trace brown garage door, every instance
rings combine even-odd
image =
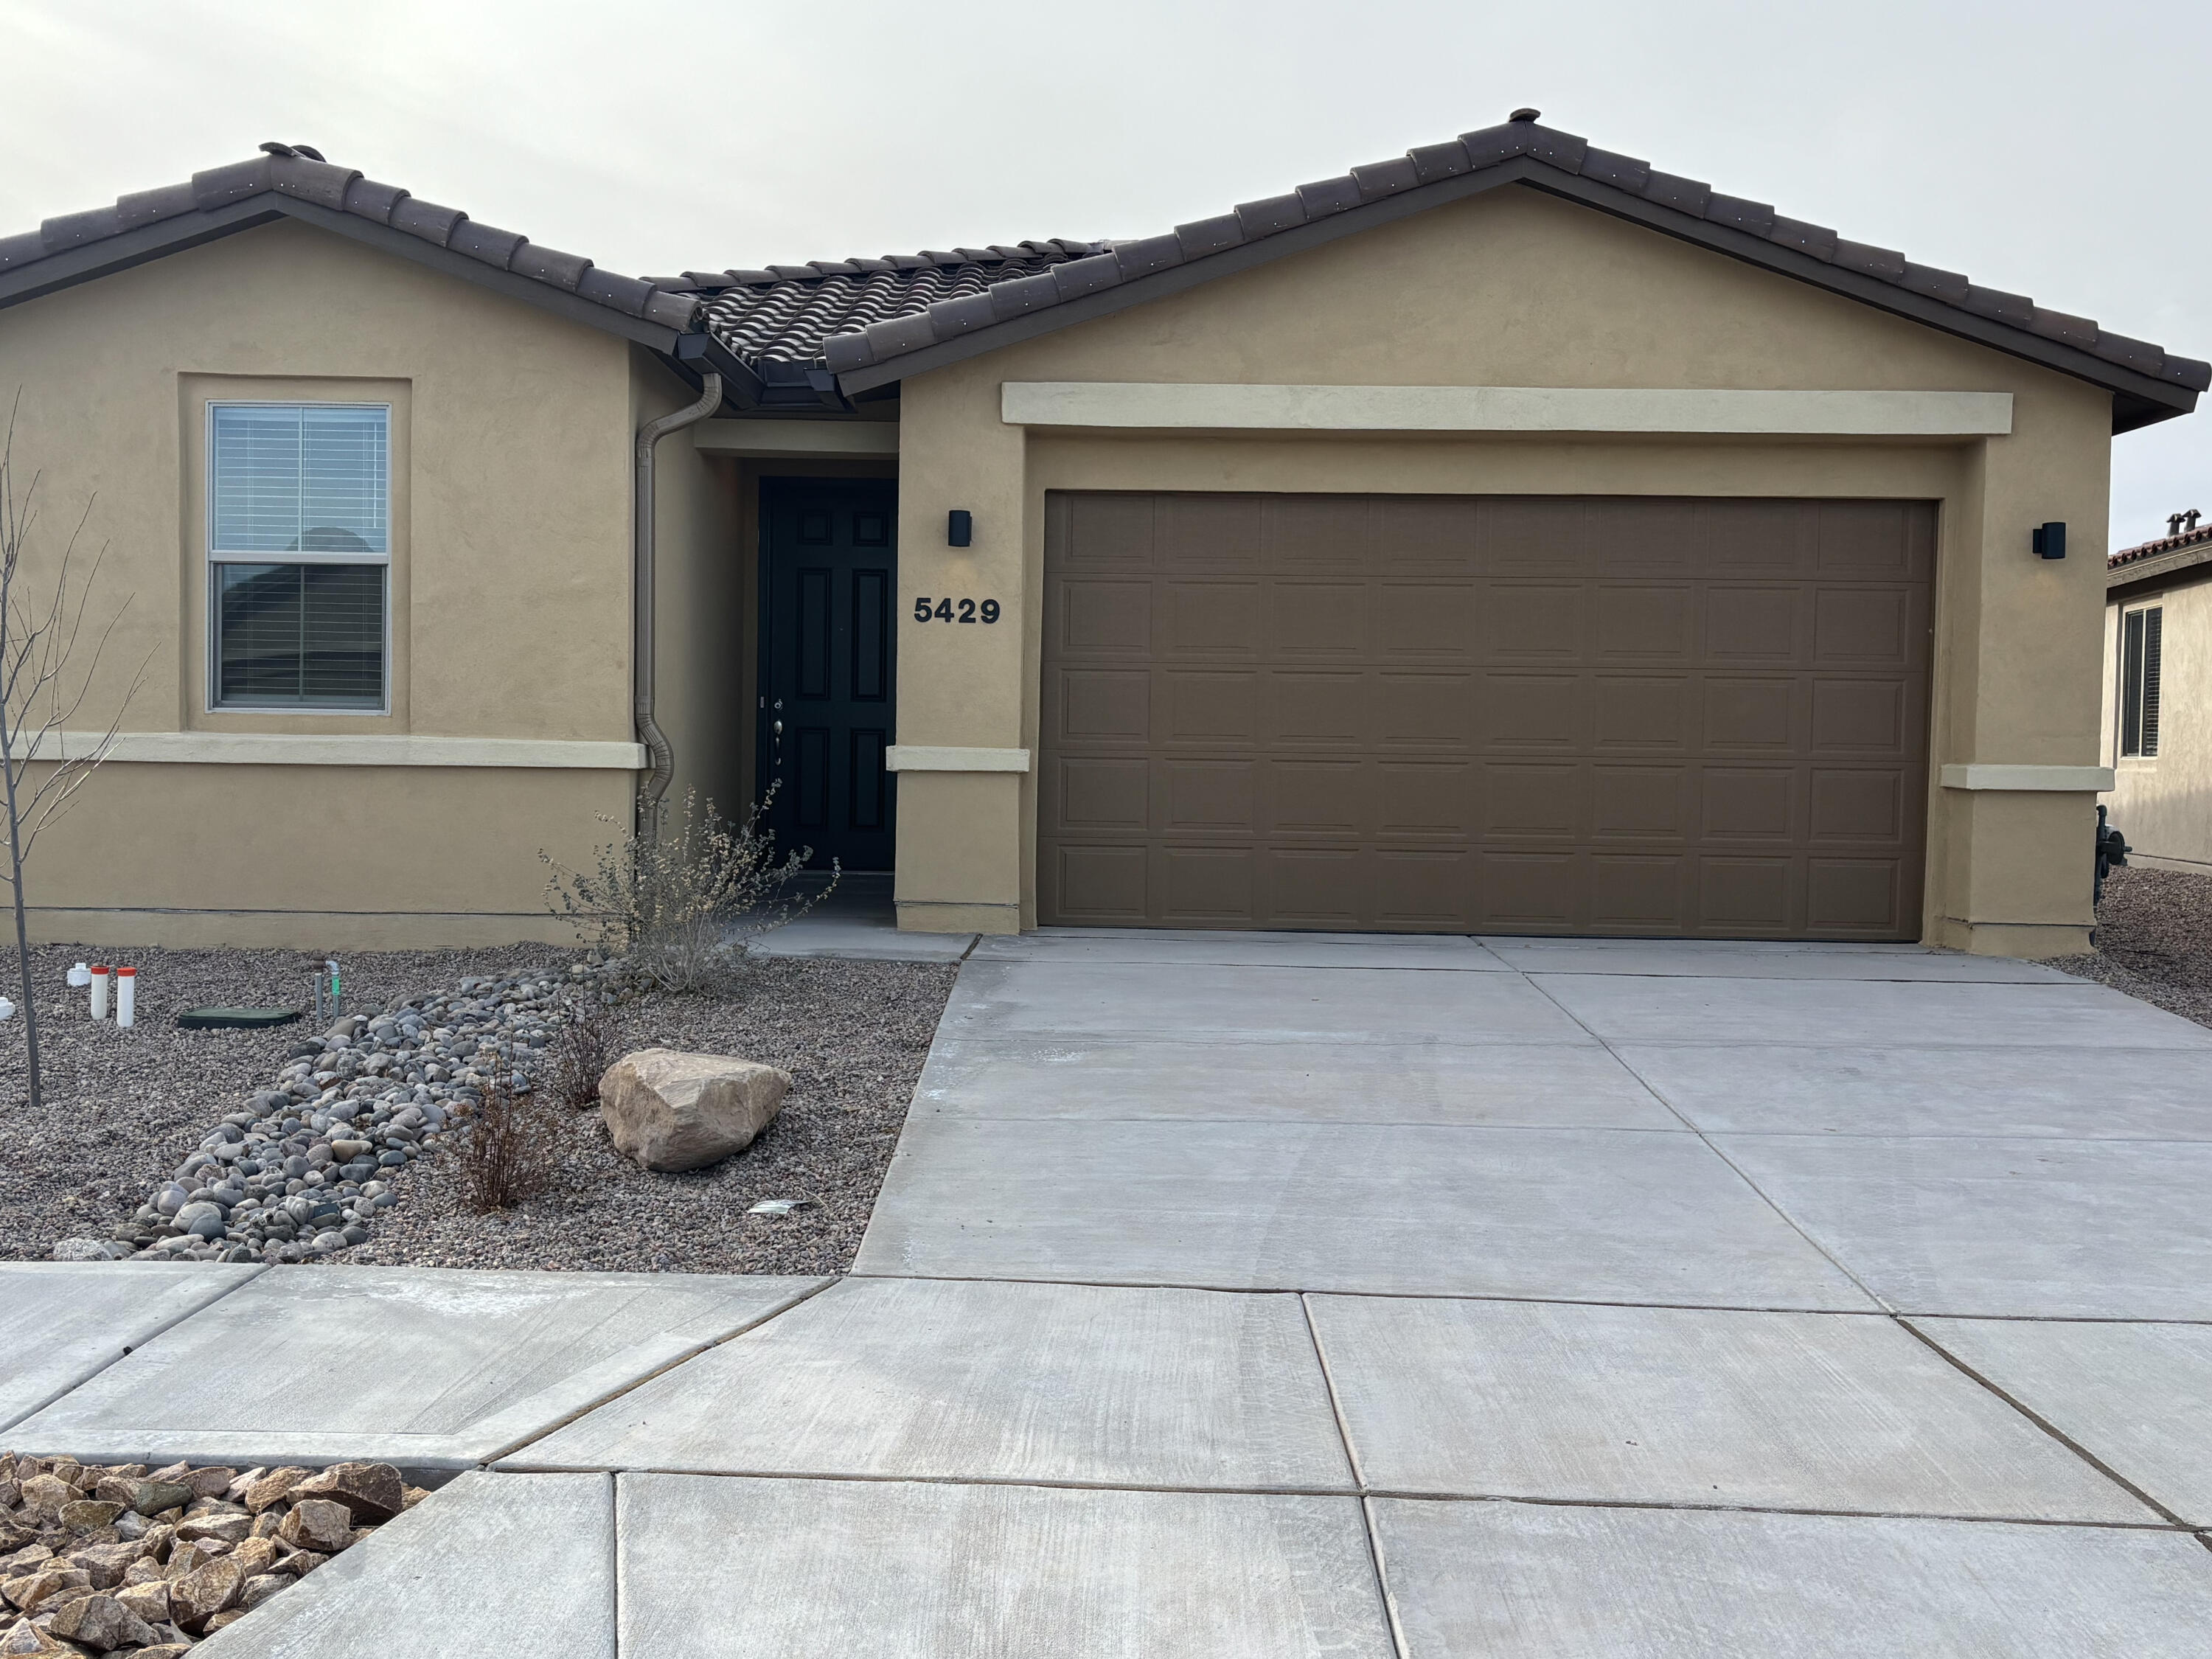
[[[1048,924],[1858,939],[1910,939],[1919,933],[1934,515],[1929,503],[1760,500],[1054,494],[1048,501],[1039,865],[1039,919]]]

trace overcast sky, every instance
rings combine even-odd
[[[654,6],[580,0],[0,0],[0,234],[249,155],[264,138],[307,143],[369,175],[634,275],[1020,240],[1149,234],[1539,106],[1547,123],[1664,167],[2197,357],[2212,356],[2212,129],[2203,92],[2212,62],[2212,5],[2136,1],[1730,5],[1713,0],[1593,0],[1557,8],[1463,0],[1126,0],[1086,4],[699,0]],[[2161,534],[2166,514],[2212,502],[2212,408],[2116,442],[2114,545]]]

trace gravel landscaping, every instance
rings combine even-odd
[[[2212,877],[2162,869],[2128,867],[2112,872],[2105,885],[2093,952],[2055,960],[2053,967],[2104,984],[2200,1024],[2212,1025]]]
[[[316,958],[289,951],[139,952],[139,1024],[130,1031],[94,1023],[62,976],[82,949],[38,951],[47,1101],[43,1116],[27,1107],[20,1019],[0,1027],[0,1257],[44,1258],[58,1240],[133,1240],[113,1247],[243,1259],[355,1261],[443,1266],[799,1273],[842,1271],[857,1247],[953,975],[950,966],[811,960],[761,963],[732,997],[635,994],[611,1009],[618,1052],[657,1046],[738,1056],[787,1070],[795,1082],[781,1114],[744,1153],[696,1173],[649,1175],[615,1153],[595,1111],[561,1114],[555,1188],[506,1212],[478,1216],[466,1208],[447,1109],[471,1101],[479,1040],[509,1041],[515,1068],[534,1076],[549,1012],[579,987],[613,984],[574,953],[525,945],[501,951],[360,954],[343,962],[349,1011],[399,1013],[340,1042],[318,1042],[309,1024],[249,1032],[179,1030],[173,1015],[191,1005],[301,1002]]]
[[[152,1659],[176,1659],[199,1640],[233,1623],[427,1496],[387,1464],[344,1463],[319,1472],[303,1468],[240,1469],[179,1463],[150,1472],[146,1465],[87,1466],[68,1457],[42,1458],[0,1452],[0,1655],[118,1653]]]

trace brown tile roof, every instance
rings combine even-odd
[[[155,252],[168,252],[215,220],[234,228],[248,222],[239,211],[258,204],[308,217],[331,213],[404,236],[623,316],[678,333],[692,331],[700,306],[696,295],[603,270],[588,258],[562,252],[364,177],[359,171],[326,163],[313,150],[273,143],[255,159],[196,173],[188,182],[125,196],[111,206],[47,220],[37,231],[0,238],[0,302],[58,285],[117,267],[98,261],[127,237],[148,243]],[[43,287],[36,267],[67,265]]]
[[[1409,211],[1493,183],[1527,182],[1904,313],[2108,384],[2094,369],[2100,362],[2172,389],[2145,408],[2144,419],[2186,409],[2212,382],[2212,366],[2103,329],[2094,321],[2040,307],[2028,298],[1978,285],[1961,275],[1913,263],[1899,252],[1844,239],[1830,228],[1780,216],[1770,205],[1735,198],[1523,118],[1431,145],[1152,237],[1103,244],[1094,254],[1053,261],[1047,270],[984,278],[981,290],[936,298],[918,287],[896,298],[893,314],[830,331],[821,342],[827,368],[862,388],[897,378],[895,365],[937,349],[1108,291],[1214,262],[1242,269],[1239,255],[1279,237],[1285,252],[1309,244],[1335,219],[1376,223],[1391,204]]]
[[[702,325],[735,354],[750,361],[822,362],[823,340],[981,293],[997,283],[1047,273],[1055,265],[1104,251],[1104,243],[1054,240],[772,267],[653,279],[666,288],[685,287],[702,295]]]
[[[2106,561],[2109,570],[2164,555],[2212,544],[2212,523],[2207,523],[2192,531],[2156,539],[2109,554]]]
[[[2114,391],[2116,431],[2188,410],[2212,381],[2212,368],[2076,318],[1784,216],[1526,119],[1516,119],[1145,239],[1095,242],[1059,240],[643,279],[621,276],[327,162],[305,146],[264,145],[265,155],[0,240],[0,306],[288,214],[371,241],[623,332],[686,359],[702,356],[723,368],[738,401],[809,399],[830,404],[921,370],[1503,184],[1525,183],[2062,370]]]

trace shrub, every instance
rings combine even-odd
[[[544,1085],[552,1100],[569,1108],[580,1109],[597,1105],[601,1078],[617,1056],[617,1034],[612,1017],[595,992],[577,994],[567,1000],[548,1048]]]
[[[477,1214],[507,1209],[548,1189],[559,1172],[568,1123],[544,1091],[518,1092],[503,1067],[486,1080],[480,1097],[471,1111],[459,1149],[463,1200]]]
[[[544,853],[539,855],[553,872],[547,886],[548,908],[573,925],[585,942],[599,944],[623,958],[635,976],[663,991],[693,992],[726,988],[744,972],[747,942],[803,915],[835,887],[840,873],[833,861],[830,883],[817,894],[794,896],[790,884],[803,872],[811,849],[800,848],[778,861],[773,836],[761,823],[775,792],[774,785],[741,823],[732,824],[693,792],[687,794],[681,815],[672,820],[665,803],[657,808],[646,832],[625,835],[599,850],[592,872],[569,872]]]

